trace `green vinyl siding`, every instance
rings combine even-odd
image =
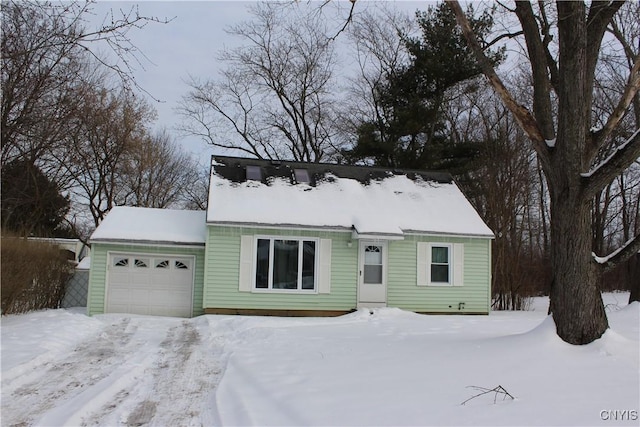
[[[203,246],[190,248],[184,247],[117,244],[106,244],[93,242],[91,249],[91,261],[87,308],[88,315],[100,314],[104,313],[105,307],[105,296],[107,276],[107,260],[109,252],[138,253],[154,255],[155,254],[162,254],[170,256],[195,256],[193,302],[193,316],[203,314],[202,302],[203,296],[204,270],[204,258],[205,250]]]
[[[218,226],[210,225],[208,229],[206,251],[204,308],[294,310],[351,310],[357,306],[358,260],[358,240],[352,240],[351,232],[339,232]],[[490,248],[491,240],[486,238],[435,237],[428,236],[406,235],[404,240],[388,242],[387,305],[417,312],[488,313],[490,308]],[[276,236],[307,237],[332,240],[331,263],[331,294],[301,294],[277,292],[244,292],[239,289],[241,235],[258,236]],[[464,281],[462,286],[417,286],[417,242],[446,243],[451,244],[462,243],[464,247]],[[464,308],[459,310],[459,303],[464,303]]]
[[[303,230],[288,230],[239,227],[209,226],[205,257],[206,261],[204,278],[206,285],[204,291],[204,308],[294,310],[350,310],[356,307],[357,257],[357,243],[352,243],[350,248],[351,232],[330,232]],[[322,239],[331,239],[331,293],[301,294],[277,292],[239,292],[240,252],[240,242],[243,235],[307,237]]]
[[[388,280],[387,305],[412,311],[433,313],[450,312],[488,313],[490,309],[491,255],[491,240],[480,238],[434,237],[407,235],[404,240],[390,242],[388,260]],[[462,286],[418,286],[417,281],[417,242],[458,244],[464,244],[464,281]],[[460,303],[464,304],[463,308],[459,309]]]

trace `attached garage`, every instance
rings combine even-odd
[[[194,278],[194,257],[187,258],[168,255],[153,255],[138,253],[109,253],[107,282],[106,313],[124,313],[184,317],[190,317],[192,313]]]
[[[90,315],[108,313],[123,313],[180,317],[192,317],[203,313],[202,306],[206,228],[204,212],[143,208],[115,207],[90,237],[92,252],[87,309]]]

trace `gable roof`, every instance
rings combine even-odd
[[[443,234],[492,237],[493,234],[458,188],[449,173],[391,169],[329,164],[262,160],[215,156],[212,161],[207,222],[211,224],[324,228],[352,230],[360,235],[400,238],[406,233]],[[296,178],[296,170],[306,170],[309,179],[306,183]],[[247,168],[254,179],[247,180]],[[299,173],[299,178],[306,179],[305,173]]]
[[[206,211],[198,211],[163,209],[121,206],[112,208],[111,210],[90,237],[90,242],[122,242],[155,243],[197,245],[204,245],[206,238]]]

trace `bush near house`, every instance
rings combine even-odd
[[[64,295],[65,285],[71,275],[73,268],[59,248],[47,243],[29,241],[23,238],[8,236],[3,233],[1,245],[1,306],[2,314],[14,314],[43,309],[59,307]]]

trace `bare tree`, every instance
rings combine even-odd
[[[627,82],[627,78],[634,65],[634,61],[640,54],[640,5],[636,2],[627,2],[620,9],[606,30],[614,37],[605,38],[603,51],[599,62],[595,85],[593,116],[597,127],[604,127],[609,111],[614,109],[618,98],[623,95]],[[640,159],[596,195],[594,206],[594,253],[603,254],[611,252],[640,233],[640,212],[638,208],[640,197]],[[640,279],[638,272],[640,256],[631,256],[626,263],[607,269],[607,273],[603,279],[603,288],[630,289],[630,301],[640,300]],[[640,94],[636,93],[631,103],[630,109],[611,136],[620,140],[640,127]],[[612,154],[613,147],[607,151],[601,151],[598,155],[598,160],[602,160]]]
[[[75,89],[86,77],[88,62],[94,68],[108,70],[118,76],[126,88],[137,87],[133,74],[133,64],[141,63],[143,56],[130,41],[126,33],[133,28],[141,28],[149,22],[168,22],[157,18],[140,16],[137,8],[114,13],[97,28],[89,30],[85,24],[87,17],[92,14],[93,1],[56,3],[25,0],[21,1],[10,0],[2,4],[2,67],[1,80],[2,94],[0,122],[3,166],[17,158],[24,158],[34,162],[39,161],[46,153],[60,144],[65,128],[74,109]],[[109,60],[95,53],[101,44],[106,44],[114,54]]]
[[[143,137],[132,144],[124,155],[120,175],[123,195],[119,198],[118,203],[133,206],[160,208],[178,207],[188,203],[183,199],[191,193],[191,188],[199,183],[198,166],[191,156],[180,149],[166,131]]]
[[[478,148],[479,154],[472,169],[457,180],[462,189],[495,234],[492,252],[492,282],[493,310],[515,310],[527,308],[528,297],[544,291],[548,285],[545,259],[546,249],[542,239],[544,223],[538,200],[543,188],[538,177],[534,151],[504,105],[485,87],[479,85],[475,91],[466,91],[448,107],[448,119],[452,134],[457,138],[473,142]]]
[[[619,138],[612,138],[640,87],[640,57],[635,58],[623,93],[601,127],[593,128],[591,113],[596,72],[600,50],[606,29],[622,5],[622,2],[557,2],[555,6],[556,22],[550,20],[552,3],[541,2],[536,5],[528,2],[516,2],[514,10],[523,32],[532,73],[533,107],[531,111],[515,99],[486,57],[458,2],[454,0],[446,0],[453,10],[469,44],[473,49],[486,77],[532,142],[545,175],[551,199],[551,229],[550,252],[552,264],[552,281],[550,304],[558,335],[569,344],[586,344],[600,337],[609,326],[598,287],[599,278],[605,269],[626,259],[640,250],[640,235],[636,235],[610,256],[598,259],[592,256],[592,226],[591,205],[593,197],[640,156],[640,129]],[[601,161],[596,160],[598,153],[613,148],[612,153]],[[558,31],[553,38],[552,27]]]
[[[201,166],[196,169],[197,180],[189,186],[183,189],[182,200],[182,204],[185,209],[196,210],[206,210],[208,205],[209,180],[211,171],[211,165]]]
[[[88,207],[96,227],[111,208],[124,202],[128,192],[123,182],[126,156],[147,136],[147,125],[155,118],[155,111],[142,99],[138,99],[126,90],[112,91],[87,87],[83,99],[83,103],[77,111],[73,131],[68,134],[65,140],[67,146],[65,168],[71,179],[70,188],[81,205]]]
[[[358,127],[364,122],[370,120],[381,122],[386,120],[385,111],[380,98],[380,89],[387,81],[396,77],[395,73],[408,63],[409,55],[402,34],[414,34],[416,23],[407,14],[389,7],[384,6],[374,9],[367,9],[356,15],[347,29],[348,38],[351,44],[358,71],[357,76],[347,77],[347,86],[345,90],[349,95],[342,106],[340,116],[341,133],[349,145],[353,145],[358,133]]]
[[[335,61],[333,45],[330,41],[321,14],[305,11],[304,5],[286,5],[274,3],[260,3],[250,9],[254,20],[229,28],[228,33],[244,41],[244,46],[222,52],[219,60],[228,65],[219,80],[191,81],[191,92],[185,96],[180,110],[187,120],[183,130],[190,134],[199,136],[215,147],[239,151],[260,158],[290,158],[301,161],[319,161],[332,155],[332,141],[334,137],[334,124],[332,74]]]
[[[2,167],[17,159],[27,159],[34,163],[39,159],[53,146],[59,143],[66,122],[74,110],[71,104],[74,82],[73,78],[82,67],[79,59],[82,49],[72,41],[79,30],[78,22],[66,22],[63,18],[67,9],[47,6],[43,3],[23,3],[10,1],[2,6],[2,106],[0,126],[2,150]]]

